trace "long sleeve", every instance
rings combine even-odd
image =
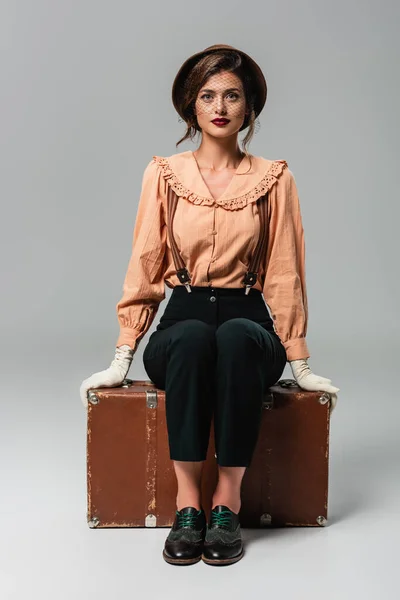
[[[116,346],[127,344],[136,351],[138,343],[144,336],[150,327],[156,315],[160,303],[165,297],[164,272],[164,263],[166,248],[166,237],[167,233],[160,193],[160,171],[156,163],[152,159],[144,171],[141,192],[133,234],[132,251],[123,285],[123,294],[116,306],[117,315],[120,327],[120,331]]]
[[[293,174],[289,169],[285,168],[278,180],[271,188],[269,194],[269,236],[266,259],[265,278],[263,286],[263,294],[266,302],[270,309],[274,324],[275,330],[286,350],[288,361],[310,357],[305,337],[307,332],[308,318],[308,307],[305,270],[305,244],[301,213],[297,188]]]

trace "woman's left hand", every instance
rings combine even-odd
[[[310,391],[323,391],[330,394],[330,415],[332,413],[337,403],[337,392],[341,389],[331,385],[331,380],[314,374],[311,370],[307,363],[307,359],[299,359],[297,360],[289,361],[295,381],[302,389]],[[329,401],[328,397],[323,403],[324,404]]]

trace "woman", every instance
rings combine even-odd
[[[117,311],[120,327],[114,359],[109,368],[85,380],[81,387],[82,402],[87,406],[86,395],[89,388],[120,385],[127,374],[138,344],[149,328],[165,295],[165,284],[174,290],[163,314],[144,351],[143,358],[147,374],[157,387],[166,390],[166,407],[170,454],[178,481],[177,509],[173,526],[165,542],[163,558],[172,564],[189,564],[202,559],[209,564],[231,564],[244,556],[239,519],[241,482],[256,445],[264,391],[278,381],[288,360],[298,385],[305,389],[331,393],[331,411],[336,406],[338,388],[331,385],[331,380],[313,374],[307,363],[309,355],[306,339],[308,312],[305,276],[305,247],[299,201],[294,178],[285,160],[271,160],[249,154],[246,148],[254,132],[255,120],[266,102],[267,84],[259,67],[247,54],[228,45],[214,45],[185,60],[173,83],[172,102],[188,129],[177,145],[201,131],[201,142],[197,150],[178,153],[168,157],[154,156],[145,169],[133,238],[133,249]],[[201,505],[200,484],[213,413],[219,478],[208,523]],[[238,132],[248,128],[241,150],[238,143]]]

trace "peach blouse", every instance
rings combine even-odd
[[[138,344],[150,327],[165,296],[165,285],[171,288],[181,284],[176,274],[167,228],[166,192],[170,185],[179,198],[173,221],[174,236],[182,257],[191,277],[191,286],[243,287],[242,281],[259,236],[259,215],[256,200],[268,191],[269,211],[269,230],[266,256],[262,259],[257,281],[253,287],[261,291],[274,323],[274,328],[286,350],[288,361],[310,357],[305,337],[307,332],[308,312],[305,271],[305,245],[298,193],[294,177],[285,160],[270,160],[256,155],[244,156],[228,186],[218,199],[214,200],[202,176],[193,152],[189,150],[166,157],[154,156],[145,168],[133,236],[132,251],[123,285],[123,294],[116,307],[120,330],[116,346],[127,344],[136,351]]]

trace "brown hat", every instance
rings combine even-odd
[[[189,73],[199,59],[216,51],[224,49],[234,51],[239,53],[243,59],[254,85],[255,92],[254,105],[255,116],[257,117],[263,108],[267,97],[267,84],[261,69],[255,61],[248,55],[242,51],[232,46],[223,44],[215,44],[189,57],[183,64],[179,70],[174,80],[172,88],[172,102],[179,115],[184,119],[185,115],[181,114],[181,100],[184,89],[184,83]]]

